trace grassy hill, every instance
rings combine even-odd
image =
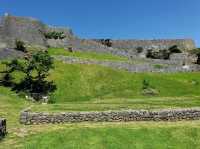
[[[121,61],[126,61],[129,59],[126,57],[118,56],[106,53],[107,54],[101,53],[90,52],[86,52],[76,51],[70,52],[62,48],[49,48],[48,51],[50,55],[55,56],[61,55],[64,56],[69,56],[81,58],[88,59],[103,60]]]
[[[124,71],[116,70],[109,68],[96,65],[68,64],[57,61],[55,63],[55,69],[50,72],[49,80],[54,80],[57,86],[56,92],[50,96],[55,99],[56,103],[45,105],[28,101],[19,96],[8,88],[0,86],[0,117],[6,117],[8,124],[8,135],[4,140],[0,141],[0,149],[15,148],[37,149],[38,148],[56,149],[71,148],[93,148],[97,149],[106,148],[140,148],[138,149],[147,148],[179,148],[183,149],[192,148],[197,148],[200,144],[200,128],[199,121],[187,122],[142,122],[120,123],[88,123],[74,124],[52,125],[26,126],[19,124],[19,115],[20,111],[28,107],[35,111],[61,112],[62,111],[97,111],[123,109],[151,109],[174,108],[178,108],[199,107],[200,103],[200,73],[170,73],[166,74],[154,73],[131,73]],[[142,94],[143,80],[148,80],[150,86],[159,91],[159,94],[155,96],[146,96]],[[71,56],[103,60],[103,55],[87,53],[67,53]],[[127,60],[120,57],[113,57],[109,55],[104,58],[107,60],[111,59],[120,60]],[[51,55],[59,55],[57,49],[50,49]],[[20,79],[21,75],[16,73],[17,78]],[[1,64],[0,68],[4,67]]]

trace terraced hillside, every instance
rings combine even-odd
[[[50,96],[55,100],[55,104],[44,104],[31,102],[19,96],[14,92],[5,87],[0,86],[0,116],[7,118],[8,126],[8,134],[6,138],[0,141],[0,149],[11,149],[19,148],[30,149],[43,148],[52,149],[75,148],[93,148],[97,149],[104,148],[148,148],[179,148],[183,149],[192,148],[198,148],[199,144],[200,130],[199,121],[167,122],[141,122],[119,123],[91,123],[87,122],[78,124],[63,124],[26,126],[19,124],[19,115],[22,110],[29,107],[32,111],[43,112],[84,111],[98,111],[128,109],[147,109],[180,108],[200,107],[200,83],[199,72],[171,73],[131,73],[124,70],[114,69],[104,66],[87,64],[68,64],[61,61],[55,61],[55,70],[52,70],[48,79],[54,80],[57,86],[56,92]],[[110,55],[91,53],[80,53],[82,52],[68,53],[55,49],[48,50],[52,56],[64,55],[81,59],[89,59],[103,61],[128,62],[127,58]],[[155,95],[147,95],[143,94],[144,80],[147,80],[150,86],[159,93]],[[19,80],[21,75],[15,74]]]

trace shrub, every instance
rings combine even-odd
[[[97,41],[104,45],[108,47],[112,47],[112,43],[111,39],[101,39],[97,40]]]
[[[179,46],[175,45],[173,46],[168,49],[170,53],[170,54],[175,53],[182,53],[182,51],[177,47]]]
[[[144,79],[142,84],[142,86],[143,84],[142,89],[146,89],[150,88],[150,84],[148,80],[146,79]]]
[[[141,53],[145,50],[141,47],[137,47],[136,49],[137,53]]]
[[[156,50],[151,49],[147,50],[146,58],[147,56],[147,58],[158,59],[165,59],[166,60],[170,58],[170,52],[169,51],[164,49],[165,50]]]
[[[26,52],[27,52],[26,48],[25,47],[25,43],[23,41],[19,40],[15,40],[15,49],[19,51]]]
[[[59,32],[54,31],[50,32],[44,33],[45,38],[50,39],[64,39],[66,37],[64,33],[65,32]]]

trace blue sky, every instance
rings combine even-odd
[[[179,38],[193,38],[198,46],[200,46],[200,0],[0,0],[0,13],[4,15],[5,11],[18,16],[31,16],[37,18],[50,25],[66,26],[72,28],[75,34],[81,37],[88,38],[103,38],[126,39],[138,39]]]

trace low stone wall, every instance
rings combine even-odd
[[[191,120],[200,120],[200,108],[196,108],[198,109],[185,109],[165,110],[155,111],[137,110],[117,111],[94,112],[75,112],[55,113],[37,113],[26,111],[21,112],[20,119],[20,123],[22,124],[29,125],[34,124],[63,123],[84,122],[118,122],[139,121],[170,121]]]
[[[0,139],[4,137],[5,137],[6,133],[6,119],[0,119]]]
[[[99,65],[112,68],[114,69],[118,69],[125,70],[131,72],[166,72],[170,73],[177,72],[193,72],[198,71],[200,70],[200,66],[199,65],[191,64],[183,66],[183,62],[182,61],[168,60],[141,59],[136,59],[128,62],[118,61],[101,61],[86,59],[81,59],[73,57],[61,56],[55,56],[55,59],[60,60],[66,63],[71,64],[90,64]]]

